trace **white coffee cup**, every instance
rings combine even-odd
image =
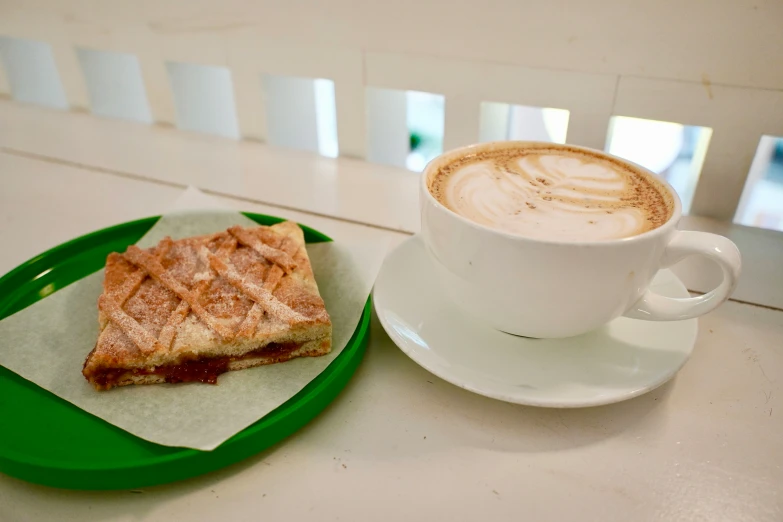
[[[671,195],[674,205],[670,218],[662,226],[635,236],[611,240],[572,242],[532,239],[475,223],[445,207],[430,193],[428,181],[442,166],[468,154],[472,154],[493,146],[538,146],[542,144],[519,142],[501,142],[475,145],[446,152],[428,164],[421,180],[421,234],[443,288],[455,303],[469,314],[487,322],[494,328],[511,334],[539,338],[553,338],[574,336],[593,330],[622,315],[639,319],[662,321],[689,319],[709,312],[728,299],[736,284],[741,270],[741,257],[736,245],[725,237],[709,233],[677,230],[681,214],[681,202],[672,187],[660,179],[660,183]],[[682,299],[665,297],[650,290],[649,285],[658,271],[694,254],[702,255],[719,264],[723,274],[722,282],[713,290],[703,295]],[[639,166],[615,157],[624,164],[656,176]],[[600,151],[581,149],[589,153],[605,157],[613,157]]]

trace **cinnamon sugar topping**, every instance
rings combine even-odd
[[[248,295],[268,313],[272,316],[285,320],[290,323],[298,321],[307,320],[302,315],[294,311],[289,307],[278,300],[266,289],[258,286],[242,277],[236,270],[225,258],[221,258],[209,252],[202,246],[202,253],[207,256],[213,269],[214,269],[234,287]]]
[[[237,226],[227,229],[240,243],[251,248],[262,256],[283,268],[285,272],[290,274],[296,266],[294,260],[285,252],[271,247],[264,243],[260,239],[241,227]]]
[[[99,307],[108,317],[112,321],[137,345],[140,350],[148,352],[150,351],[159,350],[163,348],[156,338],[153,336],[134,319],[124,312],[120,306],[105,295],[100,295],[98,303]]]

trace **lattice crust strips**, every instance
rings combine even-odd
[[[191,314],[219,338],[223,344],[253,338],[261,322],[281,323],[291,328],[330,322],[317,289],[305,250],[302,232],[295,224],[287,222],[270,227],[244,228],[237,226],[221,233],[176,241],[166,237],[153,249],[143,250],[132,244],[124,254],[112,254],[108,260],[104,290],[98,302],[102,332],[112,325],[143,354],[164,353],[170,350],[185,321]],[[123,344],[116,333],[107,343]],[[157,284],[147,284],[149,278]]]

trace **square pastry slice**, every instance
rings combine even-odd
[[[291,221],[268,227],[233,227],[224,232],[174,241],[167,237],[153,248],[143,250],[132,244],[124,254],[112,253],[107,258],[103,291],[98,302],[100,333],[95,347],[84,362],[83,374],[97,390],[132,384],[175,383],[197,381],[214,384],[221,373],[290,360],[295,357],[324,355],[331,350],[331,322],[319,293],[305,247],[303,231]]]

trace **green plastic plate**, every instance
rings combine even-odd
[[[137,488],[167,483],[200,475],[226,466],[258,453],[295,432],[312,419],[331,402],[348,382],[362,358],[366,347],[371,305],[369,298],[361,319],[347,347],[322,373],[291,399],[211,452],[157,445],[134,436],[86,412],[2,367],[0,373],[0,472],[34,483],[63,488],[101,490]],[[123,250],[140,239],[161,216],[155,216],[100,230],[60,245],[24,263],[0,279],[0,319],[5,317],[102,268],[109,252]],[[328,236],[302,225],[307,242],[331,241]],[[280,218],[250,213],[244,215],[264,226],[280,222]]]

